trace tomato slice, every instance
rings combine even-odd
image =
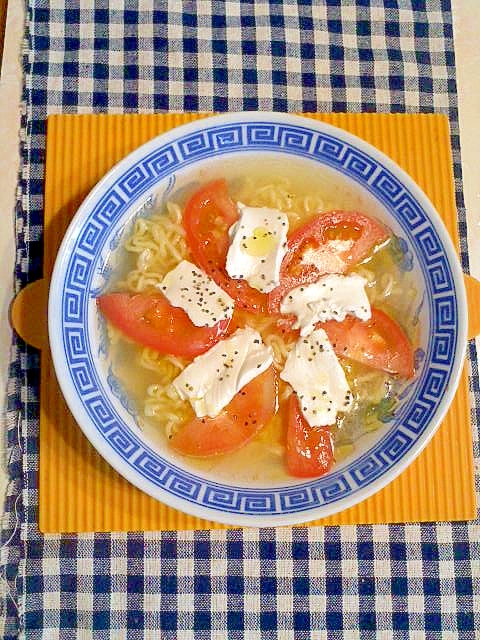
[[[376,245],[386,240],[389,236],[388,231],[378,222],[362,213],[354,211],[331,211],[319,215],[293,233],[288,240],[288,251],[282,263],[280,285],[269,294],[268,303],[270,311],[276,313],[280,312],[280,303],[287,292],[298,286],[315,282],[322,275],[329,273],[344,273],[367,257]]]
[[[220,179],[209,183],[194,193],[186,205],[183,216],[183,224],[185,229],[187,242],[194,261],[225,291],[233,298],[240,307],[251,311],[263,313],[267,310],[267,296],[252,287],[244,280],[238,280],[230,278],[225,268],[227,254],[230,243],[228,231],[231,226],[238,218],[238,210],[236,205],[229,195],[226,180]]]
[[[145,346],[166,354],[191,358],[203,353],[216,343],[224,335],[228,328],[230,320],[222,320],[212,327],[198,327],[193,324],[184,310],[180,308],[172,306],[161,293],[155,294],[140,293],[132,294],[122,292],[103,295],[97,299],[98,308],[110,322],[132,340]]]
[[[331,469],[334,463],[333,440],[332,435],[328,427],[310,427],[303,416],[300,409],[297,396],[292,393],[288,400],[288,416],[286,458],[286,466],[289,474],[296,477],[318,477],[323,475]]]
[[[338,357],[343,356],[389,373],[408,379],[414,375],[414,352],[409,340],[402,328],[389,316],[379,309],[372,307],[371,319],[366,322],[349,315],[343,322],[329,321],[320,325],[326,332]]]
[[[270,421],[275,414],[277,406],[277,381],[275,369],[271,367],[244,386],[219,415],[215,417],[195,418],[184,425],[173,435],[170,441],[172,448],[185,455],[203,457],[227,453],[238,449],[244,445]]]

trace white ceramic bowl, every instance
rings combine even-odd
[[[467,309],[462,271],[454,248],[440,217],[419,187],[392,161],[370,145],[344,131],[309,118],[276,113],[249,112],[215,116],[188,124],[155,138],[129,155],[104,177],[85,200],[68,229],[57,258],[50,289],[48,318],[50,343],[57,376],[68,405],[80,427],[97,450],[124,477],[151,496],[182,511],[232,525],[269,526],[299,523],[327,516],[358,503],[388,484],[419,454],[437,429],[454,395],[461,372],[466,347]],[[160,449],[137,426],[127,399],[119,392],[103,359],[104,346],[94,297],[104,286],[121,232],[133,217],[215,164],[227,164],[239,157],[254,161],[262,154],[303,162],[333,172],[351,182],[378,207],[378,215],[402,239],[420,291],[425,291],[420,311],[420,351],[423,357],[414,380],[407,388],[394,418],[378,431],[360,439],[353,454],[324,477],[269,486],[231,484],[203,476]]]

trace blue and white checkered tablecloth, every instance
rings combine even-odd
[[[8,395],[8,461],[10,477],[2,537],[1,570],[9,590],[3,604],[5,620],[4,638],[54,639],[262,638],[480,638],[480,529],[479,522],[349,527],[43,536],[36,527],[39,399],[39,354],[18,340],[13,344]],[[305,0],[210,1],[98,0],[94,2],[29,0],[24,46],[25,67],[21,159],[17,214],[17,288],[41,276],[43,183],[46,118],[49,113],[208,111],[255,109],[293,111],[447,112],[451,125],[463,266],[468,271],[465,212],[462,198],[452,19],[449,0],[336,0],[313,2]],[[471,398],[477,466],[480,401],[476,347],[469,345]]]

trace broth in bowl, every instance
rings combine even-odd
[[[415,372],[415,349],[419,343],[419,309],[422,302],[412,274],[412,259],[403,240],[382,223],[378,205],[365,191],[327,170],[305,170],[303,163],[260,163],[251,170],[243,160],[203,174],[196,181],[170,193],[149,216],[137,217],[122,238],[122,260],[97,301],[107,334],[108,357],[114,381],[125,391],[137,424],[165,455],[215,479],[260,485],[320,477],[352,453],[361,437],[380,428],[394,416],[397,403]]]

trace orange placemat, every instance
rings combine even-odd
[[[222,525],[186,515],[162,504],[132,486],[108,465],[87,441],[66,407],[57,384],[49,352],[45,348],[42,353],[41,384],[39,497],[39,528],[44,533],[70,532],[224,528]],[[155,115],[55,115],[48,118],[45,193],[44,275],[49,278],[61,239],[72,216],[95,183],[120,159],[136,147],[169,128],[205,116],[196,114],[159,114]],[[464,370],[458,391],[446,418],[429,445],[410,467],[385,489],[358,505],[328,518],[312,523],[321,525],[456,520],[473,519],[477,513],[473,477],[473,462],[467,374]],[[373,144],[388,155],[407,171],[428,195],[444,219],[458,247],[458,237],[448,120],[442,115],[332,114],[314,114],[314,118],[342,127]]]

